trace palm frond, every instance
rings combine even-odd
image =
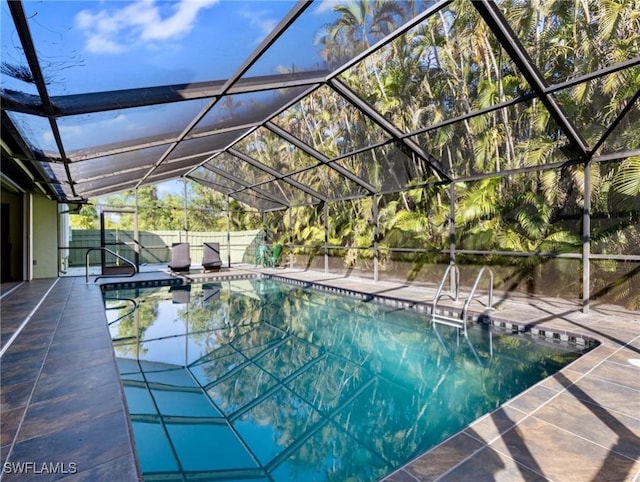
[[[613,180],[612,183],[614,190],[621,194],[632,197],[636,197],[640,195],[640,156],[635,156],[627,159],[623,162]]]

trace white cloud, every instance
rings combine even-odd
[[[60,133],[62,137],[65,141],[72,140],[80,139],[86,132],[81,126],[75,125],[69,126],[65,125],[61,125],[59,128]]]
[[[117,43],[109,38],[108,36],[99,34],[94,35],[89,37],[86,44],[86,49],[91,52],[98,53],[118,53],[122,52],[126,50],[125,46]]]
[[[150,22],[146,23],[142,34],[142,38],[147,39],[164,39],[181,36],[191,30],[199,11],[217,2],[217,0],[201,1],[187,0],[189,1],[183,1],[177,5],[175,14],[165,19],[155,18]]]
[[[318,5],[315,10],[315,13],[320,13],[318,14],[325,13],[331,11],[332,11],[335,6],[340,4],[344,4],[344,2],[337,0],[319,0]]]
[[[91,52],[98,53],[118,53],[124,51],[132,44],[172,40],[185,35],[191,31],[200,10],[216,4],[220,0],[182,0],[175,4],[170,15],[163,15],[156,0],[139,0],[117,9],[100,10],[97,14],[85,9],[75,16],[75,26],[83,31],[87,37],[86,49]]]
[[[163,197],[167,195],[183,195],[184,191],[184,181],[180,180],[171,180],[156,184],[157,193],[159,197]]]
[[[269,17],[269,12],[262,10],[240,10],[237,14],[249,21],[249,25],[255,28],[259,31],[258,42],[262,41],[268,34],[274,30],[278,23],[278,20]]]
[[[98,116],[98,119],[93,119],[91,115],[81,116],[77,119],[61,121],[59,124],[59,129],[64,142],[72,146],[72,151],[92,144],[99,145],[104,142],[103,139],[110,137],[112,133],[120,132],[129,130],[132,122],[127,115],[118,112],[113,115]]]

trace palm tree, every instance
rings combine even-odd
[[[335,67],[354,57],[391,32],[406,18],[406,12],[400,3],[392,0],[350,0],[334,7],[334,11],[341,15],[331,25],[325,25],[316,36],[316,44],[323,45],[322,54],[329,67]]]

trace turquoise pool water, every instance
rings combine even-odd
[[[136,447],[145,480],[312,481],[376,481],[581,355],[566,344],[519,335],[503,334],[478,325],[469,330],[468,340],[446,325],[433,329],[424,316],[415,312],[267,280],[245,280],[170,288],[143,288],[104,292],[107,315],[128,404]]]

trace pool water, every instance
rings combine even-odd
[[[376,481],[577,358],[582,353],[568,344],[519,335],[504,334],[479,325],[470,329],[468,339],[446,325],[434,329],[423,314],[265,279],[221,282],[181,287],[142,288],[104,292],[107,315],[127,400],[137,452],[145,480],[322,481]]]

